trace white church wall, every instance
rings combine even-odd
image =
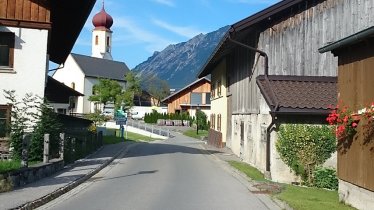
[[[0,68],[0,104],[6,104],[7,102],[2,92],[3,89],[16,91],[16,95],[20,98],[24,97],[26,93],[32,93],[39,96],[44,97],[44,91],[47,73],[46,75],[48,65],[47,46],[48,40],[48,30],[32,29],[0,26],[0,31],[5,32],[13,32],[15,36],[14,63],[13,71]]]
[[[54,73],[53,78],[63,83],[67,86],[72,88],[72,83],[76,84],[75,85],[75,90],[81,93],[85,94],[84,91],[84,77],[85,77],[83,73],[78,65],[71,55],[69,55],[65,63],[64,67],[60,69]],[[84,98],[83,97],[79,97],[76,106],[76,112],[79,113],[83,113],[84,108],[83,107]]]

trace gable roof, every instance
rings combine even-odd
[[[256,79],[257,84],[268,105],[273,109],[278,105],[278,110],[274,111],[277,113],[309,114],[314,114],[325,115],[329,113],[331,109],[328,107],[337,105],[337,77],[306,76],[273,76],[275,75],[268,76],[268,81],[264,75],[260,75]]]
[[[51,7],[51,18],[52,28],[50,34],[49,50],[50,60],[58,64],[64,63],[72,49],[96,1],[97,0],[86,0],[82,1],[72,0],[53,0],[50,1]]]
[[[312,5],[326,0],[319,0],[311,2],[310,0],[283,0],[263,10],[256,13],[233,24],[226,34],[222,39],[208,59],[206,63],[202,67],[197,75],[198,78],[204,77],[208,75],[212,72],[214,68],[224,56],[230,53],[236,46],[229,42],[230,37],[234,37],[239,38],[244,36],[249,33],[251,33],[250,29],[258,29],[262,30],[268,27],[272,22],[281,20],[284,17],[288,16],[301,8],[311,7]],[[301,4],[305,4],[304,6]]]
[[[86,77],[103,78],[121,81],[125,81],[125,75],[130,71],[126,64],[123,62],[116,61],[104,59],[93,57],[77,54],[71,53],[71,55],[85,75]]]
[[[180,90],[170,95],[162,100],[161,102],[164,102],[169,99],[177,95],[183,91],[202,81],[205,80],[209,83],[211,83],[211,80],[205,77],[204,77],[202,78],[201,78],[191,83]]]
[[[329,44],[325,46],[320,48],[318,52],[323,53],[331,51],[335,54],[335,51],[345,48],[345,47],[353,45],[361,42],[369,38],[373,38],[374,36],[374,26],[370,27],[357,33],[351,35],[335,42]]]
[[[48,75],[47,82],[45,89],[45,95],[46,99],[50,102],[59,103],[69,103],[69,100],[70,96],[84,96],[83,94],[71,88],[56,80],[49,76]]]

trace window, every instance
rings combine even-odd
[[[214,129],[215,129],[215,114],[212,114],[211,117],[211,128]]]
[[[217,119],[217,130],[220,131],[221,131],[221,114],[218,114]]]
[[[0,105],[0,138],[8,137],[9,136],[8,129],[7,129],[9,125],[10,121],[10,106],[4,105]]]
[[[110,52],[110,37],[108,36],[106,41],[107,43],[107,48],[106,46],[107,52]]]
[[[6,32],[0,32],[0,67],[4,67],[13,68],[14,51],[14,47],[15,37],[14,33]]]
[[[211,86],[211,98],[214,99],[215,97],[215,87],[214,82]]]
[[[202,104],[202,93],[191,93],[191,104]]]
[[[221,80],[218,80],[217,83],[217,94],[219,98],[221,95]]]
[[[211,97],[211,93],[206,93],[206,97],[205,104],[211,104],[211,100],[210,99]]]
[[[95,37],[95,45],[98,45],[99,41],[98,36],[97,34]]]
[[[230,92],[231,78],[231,77],[227,75],[226,82],[226,88],[228,95]]]

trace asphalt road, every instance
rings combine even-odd
[[[208,154],[201,149],[201,142],[178,135],[174,138],[149,144],[145,143],[131,145],[125,154],[85,183],[63,196],[40,208],[41,209],[81,209],[96,209],[139,209],[166,210],[170,209],[187,210],[210,209],[214,210],[225,209],[230,210],[241,209],[249,209],[260,210],[268,208],[237,179],[225,170]]]

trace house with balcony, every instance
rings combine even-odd
[[[203,77],[195,81],[176,92],[163,99],[161,102],[167,104],[168,108],[168,113],[179,113],[188,112],[190,116],[195,116],[196,110],[200,110],[204,112],[208,116],[210,116],[211,96],[211,81],[207,78]]]

